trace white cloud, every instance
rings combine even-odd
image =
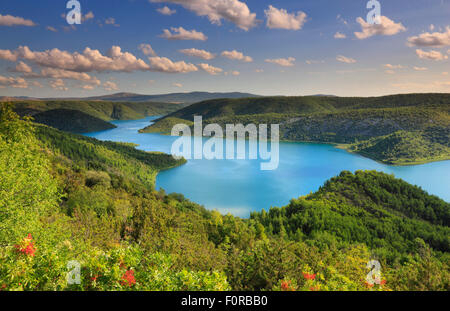
[[[417,71],[426,71],[429,69],[425,67],[420,67],[414,66],[413,69]]]
[[[112,25],[117,27],[121,26],[120,25],[116,23],[116,19],[112,17],[110,17],[106,19],[105,22],[106,25]]]
[[[394,74],[397,73],[393,70],[385,70],[385,73],[390,74]]]
[[[16,88],[20,88],[25,89],[23,88],[28,88],[28,84],[26,80],[22,78],[18,77],[19,78],[11,77],[5,77],[0,75],[0,88],[11,87]]]
[[[406,28],[400,23],[396,23],[385,16],[381,16],[381,24],[370,24],[366,22],[362,17],[358,17],[356,21],[360,24],[362,29],[361,32],[354,32],[356,38],[361,39],[365,39],[371,37],[375,35],[380,35],[391,36],[403,31],[406,31]]]
[[[240,72],[235,70],[233,71],[225,72],[225,75],[229,75],[238,76],[240,75]]]
[[[132,72],[138,70],[144,71],[149,70],[149,65],[142,60],[137,58],[132,54],[127,52],[122,52],[120,46],[114,46],[108,51],[107,56],[96,50],[86,47],[82,53],[76,52],[72,53],[55,49],[43,51],[32,51],[26,46],[21,46],[14,51],[6,50],[0,50],[0,59],[5,59],[11,61],[17,61],[17,59],[23,59],[34,63],[40,66],[60,69],[79,72],[87,72],[96,71],[100,72],[107,71]]]
[[[192,57],[197,57],[206,60],[210,60],[215,58],[215,55],[205,50],[195,49],[196,48],[192,48],[190,49],[185,49],[179,50],[179,52]]]
[[[150,70],[152,71],[170,73],[185,73],[198,71],[198,69],[195,65],[181,61],[175,62],[165,57],[149,57],[150,65]]]
[[[450,46],[450,27],[447,27],[445,32],[438,32],[430,33],[428,32],[421,34],[418,36],[409,37],[407,41],[410,46],[414,46],[435,47],[439,47]]]
[[[150,0],[150,2],[160,3],[165,2],[178,4],[200,16],[207,16],[211,23],[220,25],[223,18],[233,23],[238,27],[246,31],[256,26],[257,22],[255,13],[251,13],[246,3],[236,0]]]
[[[344,55],[338,55],[336,58],[337,61],[350,64],[358,62],[355,59],[343,56]]]
[[[401,69],[405,68],[404,66],[400,65],[385,64],[384,67],[390,69]]]
[[[265,71],[262,69],[256,69],[255,72],[258,73],[262,73]]]
[[[429,60],[440,61],[448,59],[448,56],[441,53],[441,52],[433,50],[429,51],[425,51],[420,49],[417,49],[416,52],[417,56],[421,59],[425,59]]]
[[[36,26],[36,25],[32,20],[28,20],[21,17],[17,17],[9,15],[1,15],[0,13],[0,26]]]
[[[84,22],[88,20],[93,19],[95,17],[92,11],[89,12],[83,16],[82,17],[82,21]]]
[[[220,54],[224,57],[234,60],[240,60],[246,62],[252,62],[253,60],[250,56],[246,56],[241,52],[239,52],[235,50],[231,51],[224,51]]]
[[[53,32],[57,32],[59,31],[55,28],[51,26],[47,26],[46,29]]]
[[[335,39],[345,39],[346,37],[346,35],[342,33],[338,32],[336,32],[334,36]]]
[[[100,80],[99,80],[95,77],[93,77],[86,73],[76,72],[53,68],[43,68],[40,73],[41,74],[33,74],[29,76],[31,77],[38,78],[42,78],[65,79],[69,79],[81,81],[90,83],[96,85],[100,85]]]
[[[108,91],[117,91],[119,89],[117,84],[116,83],[111,81],[106,81],[108,82],[104,82],[103,85],[104,89]]]
[[[200,63],[202,64],[198,64],[198,67],[210,74],[213,75],[217,75],[224,71],[223,70],[223,69],[215,67],[205,63]]]
[[[68,89],[65,84],[65,82],[61,79],[57,79],[55,80],[51,80],[49,83],[49,84],[53,89],[61,91],[68,91]]]
[[[93,90],[95,87],[92,85],[82,85],[81,88],[85,90]]]
[[[198,40],[203,41],[207,40],[207,36],[206,36],[201,32],[199,32],[195,30],[191,30],[191,31],[187,30],[182,27],[177,28],[173,27],[171,28],[172,32],[168,29],[164,29],[162,35],[160,36],[169,40]]]
[[[153,49],[150,44],[140,44],[138,48],[144,55],[151,56],[156,56],[156,54],[154,50]]]
[[[292,57],[290,57],[288,58],[270,59],[266,59],[265,62],[276,64],[285,67],[291,67],[295,65],[294,63],[296,59]]]
[[[324,60],[306,60],[305,63],[309,65],[316,64],[326,63],[325,62]]]
[[[183,84],[179,83],[174,83],[172,84],[174,87],[181,88],[183,87]]]
[[[32,73],[32,68],[28,65],[25,63],[21,61],[19,61],[16,65],[15,69],[11,71],[23,73]]]
[[[171,15],[175,14],[176,12],[176,10],[171,10],[169,7],[165,6],[162,8],[158,8],[157,11],[161,14],[170,16]]]
[[[303,12],[298,10],[297,14],[293,13],[289,13],[284,9],[278,9],[270,5],[268,9],[264,11],[267,18],[266,26],[271,29],[278,29],[297,30],[301,30],[306,21],[307,15]]]

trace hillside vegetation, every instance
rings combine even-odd
[[[195,115],[202,116],[204,125],[212,123],[224,124],[280,124],[281,140],[345,144],[345,148],[380,161],[393,164],[411,164],[450,159],[448,144],[450,140],[450,94],[408,94],[369,98],[311,97],[271,97],[236,99],[225,99],[201,102],[184,108],[158,120],[152,125],[142,130],[142,132],[153,132],[170,133],[172,123],[166,120],[186,120],[186,124],[191,125]],[[394,132],[397,138],[393,139]],[[399,134],[402,138],[398,139]]]
[[[118,120],[142,119],[148,116],[163,115],[173,112],[183,107],[177,104],[150,102],[119,102],[97,101],[73,100],[50,100],[46,101],[30,100],[23,101],[14,101],[14,110],[20,115],[29,115],[33,116],[37,113],[50,110],[61,109],[76,110],[105,121]]]
[[[154,189],[154,176],[159,170],[182,164],[167,155],[146,153],[135,149],[133,145],[105,142],[61,131],[20,118],[6,106],[0,112],[0,290],[303,290],[450,290],[449,251],[449,222],[450,204],[390,175],[374,172],[344,172],[329,181],[317,192],[291,201],[288,206],[252,214],[248,220],[207,210],[177,194],[169,194]],[[366,283],[367,264],[370,259],[378,259],[383,267],[377,284]],[[81,284],[67,284],[67,263],[75,259],[81,264]]]
[[[59,109],[44,111],[33,115],[33,121],[67,132],[84,133],[100,131],[115,128],[116,126],[110,123],[77,110]]]

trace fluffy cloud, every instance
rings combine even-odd
[[[49,84],[53,89],[61,91],[67,91],[68,89],[65,84],[65,82],[61,79],[57,79],[49,82]]]
[[[7,50],[0,50],[0,59],[7,60],[12,62],[16,62],[18,58],[17,54],[12,52],[13,51]]]
[[[172,32],[168,29],[164,29],[162,35],[160,36],[169,40],[198,40],[203,41],[207,40],[207,36],[206,36],[201,32],[199,32],[195,30],[191,30],[191,31],[187,30],[182,27],[177,28],[173,27],[171,28]]]
[[[93,77],[86,73],[82,73],[78,72],[64,70],[52,68],[43,68],[40,73],[41,74],[34,74],[30,75],[31,77],[40,78],[66,79],[69,79],[81,81],[89,83],[96,85],[100,85],[100,80],[95,77]]]
[[[422,34],[418,36],[409,37],[408,40],[408,44],[411,46],[418,46],[435,47],[439,47],[450,46],[450,27],[447,27],[445,32],[437,32],[431,33],[427,32]]]
[[[179,4],[185,8],[194,12],[200,16],[207,16],[211,23],[220,25],[223,18],[224,19],[230,21],[240,28],[246,31],[257,25],[256,15],[255,13],[251,13],[248,7],[245,3],[238,0],[149,0],[152,2],[160,3],[162,2]]]
[[[429,68],[423,67],[418,67],[414,66],[413,69],[417,71],[427,71],[428,69]]]
[[[119,89],[116,83],[111,81],[106,81],[108,82],[104,82],[103,85],[104,89],[108,91],[117,91]]]
[[[417,56],[421,59],[425,59],[430,60],[440,61],[448,59],[448,56],[441,53],[441,52],[433,50],[429,51],[425,51],[420,49],[417,49],[416,52]]]
[[[54,32],[58,32],[59,31],[55,28],[51,26],[47,26],[46,29],[46,30]]]
[[[111,17],[110,17],[106,19],[105,22],[106,25],[112,25],[118,27],[121,25],[117,24],[115,18]]]
[[[350,64],[352,63],[356,63],[357,61],[355,59],[343,56],[344,55],[338,55],[336,58],[337,61]]]
[[[361,32],[354,32],[355,36],[359,39],[365,39],[371,37],[375,35],[380,35],[391,36],[403,31],[406,31],[406,28],[400,23],[396,23],[385,16],[381,16],[381,24],[370,24],[366,22],[362,17],[358,17],[356,21],[360,24],[362,29]]]
[[[150,44],[140,44],[138,48],[141,50],[144,55],[151,56],[156,56],[156,54],[154,50],[153,49]]]
[[[0,75],[0,88],[10,87],[17,88],[28,88],[28,84],[26,80],[22,78],[9,77],[5,77]]]
[[[303,26],[306,21],[307,16],[303,11],[298,11],[297,14],[293,13],[289,13],[284,9],[278,9],[270,5],[268,9],[264,11],[267,18],[266,26],[271,29],[279,29],[296,30],[300,30]]]
[[[21,17],[17,17],[9,15],[1,15],[0,13],[0,26],[36,26],[36,25],[32,20],[28,20]]]
[[[25,63],[21,61],[19,61],[16,66],[14,70],[11,71],[23,73],[28,73],[26,74],[32,73],[32,68],[30,66]]]
[[[198,69],[195,65],[181,61],[175,62],[165,57],[149,57],[150,65],[150,70],[152,71],[170,73],[185,73],[198,71]]]
[[[142,60],[136,58],[133,54],[126,52],[122,52],[120,47],[114,46],[108,51],[107,56],[102,54],[100,51],[91,49],[88,47],[81,53],[76,52],[72,53],[55,49],[40,52],[31,50],[26,46],[22,46],[13,51],[7,50],[0,50],[0,59],[5,59],[11,61],[16,61],[19,59],[27,60],[40,66],[60,69],[79,72],[88,72],[95,71],[99,72],[108,71],[131,72],[138,70],[144,71],[149,70],[149,65]]]
[[[234,60],[240,60],[246,62],[252,62],[253,60],[250,56],[246,56],[241,52],[239,52],[235,50],[231,51],[224,51],[220,54],[224,57]]]
[[[200,63],[202,64],[198,64],[198,67],[205,71],[206,72],[212,75],[217,75],[224,71],[220,68],[214,67],[210,65],[205,63]]]
[[[179,50],[179,52],[192,57],[196,57],[201,58],[205,60],[210,60],[215,58],[215,55],[207,51],[203,50],[195,49],[196,48],[192,48],[190,49],[185,49]]]
[[[171,15],[175,14],[176,12],[176,10],[171,10],[169,7],[165,6],[162,8],[158,8],[157,11],[161,14],[170,16]]]
[[[390,69],[401,69],[405,68],[404,66],[400,65],[385,64],[384,67]]]
[[[82,17],[82,21],[84,22],[88,20],[93,19],[95,17],[92,11],[89,12],[83,16]]]
[[[345,39],[346,37],[346,35],[342,33],[338,32],[336,32],[336,34],[334,36],[335,39]]]
[[[288,58],[270,59],[266,59],[265,62],[276,64],[285,67],[291,67],[295,65],[294,63],[296,59],[292,57],[290,57]]]
[[[183,86],[183,84],[179,83],[173,83],[172,85],[178,88],[182,88]]]

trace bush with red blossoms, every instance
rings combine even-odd
[[[22,240],[19,244],[15,245],[15,247],[17,250],[19,252],[28,256],[34,257],[35,255],[36,249],[34,245],[33,239],[31,234],[28,234],[28,236]]]
[[[136,282],[133,270],[127,270],[123,276],[122,277],[122,282],[121,280],[122,285],[132,287]]]
[[[310,280],[314,280],[316,276],[316,274],[311,274],[304,272],[303,271],[303,275],[305,279]]]

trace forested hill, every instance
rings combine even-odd
[[[324,142],[328,143],[345,144],[344,148],[386,163],[397,164],[411,164],[450,159],[450,94],[407,94],[368,98],[319,97],[271,97],[236,99],[224,99],[202,102],[189,106],[164,117],[141,131],[170,133],[171,125],[184,122],[191,127],[194,115],[203,116],[205,126],[209,123],[228,124],[262,124],[280,124],[280,139],[292,141]],[[396,137],[390,136],[397,132]]]
[[[344,173],[328,182],[318,192],[291,201],[288,206],[252,214],[251,219],[243,219],[207,210],[177,194],[169,194],[154,189],[154,176],[158,170],[181,164],[168,155],[139,151],[129,144],[111,143],[63,132],[21,119],[7,107],[1,107],[0,117],[0,290],[267,290],[450,290],[449,251],[449,204],[407,183],[382,173],[372,172]],[[382,274],[378,284],[367,283],[367,262],[373,259],[380,260]],[[81,284],[67,284],[67,262],[77,260],[81,266]]]
[[[136,103],[132,102],[119,102],[97,101],[71,100],[52,100],[46,101],[28,100],[14,101],[14,108],[17,113],[23,116],[25,115],[32,116],[38,113],[50,110],[61,109],[72,110],[76,110],[105,121],[118,120],[142,119],[148,116],[163,115],[173,112],[183,107],[184,106],[178,104],[151,102],[140,102]]]
[[[110,123],[77,110],[61,109],[56,109],[45,111],[33,115],[33,120],[38,123],[44,124],[66,132],[82,133],[95,132],[115,128],[116,126]]]

